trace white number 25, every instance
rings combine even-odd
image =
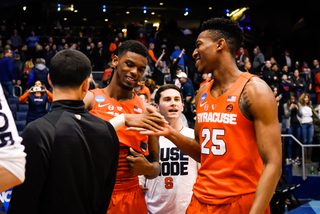
[[[223,129],[213,129],[212,132],[212,136],[211,138],[211,133],[209,129],[208,128],[204,128],[203,130],[202,128],[202,137],[205,138],[203,142],[201,144],[201,153],[204,154],[210,154],[210,148],[205,147],[208,142],[210,141],[210,136],[213,145],[211,147],[211,151],[213,155],[218,155],[220,156],[225,154],[226,152],[226,145],[223,139],[217,139],[218,136],[224,136],[225,134],[225,130]]]

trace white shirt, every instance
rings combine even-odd
[[[192,194],[192,189],[197,177],[197,172],[200,166],[200,164],[178,149],[176,145],[161,135],[159,139],[160,149],[160,156],[161,172],[159,176],[154,179],[149,180],[144,178],[144,176],[140,176],[140,185],[145,185],[149,190],[144,193],[149,214],[185,214],[187,208],[191,200]],[[187,137],[194,138],[194,130],[192,129],[183,127],[180,133]]]
[[[0,83],[0,126],[2,130],[0,132],[0,164],[14,175],[21,181],[23,182],[25,178],[25,167],[26,161],[25,159],[26,155],[24,152],[24,147],[25,146],[21,145],[22,139],[19,135],[13,118],[12,113],[9,108],[6,98],[4,97],[3,90]],[[1,140],[5,138],[7,140]],[[1,177],[0,180],[1,183]]]
[[[302,124],[307,123],[311,123],[313,122],[312,115],[312,109],[308,106],[302,106],[301,110],[302,112],[302,117],[301,122]]]

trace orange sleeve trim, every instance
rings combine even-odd
[[[29,95],[30,95],[28,91],[26,92],[22,95],[20,96],[19,101],[21,103],[25,103],[28,99]]]
[[[49,91],[47,91],[48,98],[48,102],[50,102],[50,104],[53,100],[53,94]]]

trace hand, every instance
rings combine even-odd
[[[167,124],[165,124],[162,130],[154,131],[148,130],[143,128],[135,127],[129,127],[125,130],[130,131],[134,131],[139,132],[139,133],[144,135],[159,136],[168,136],[170,134],[170,130],[173,128]]]
[[[165,53],[165,49],[162,50],[162,55],[166,54]]]
[[[47,90],[46,87],[43,85],[41,87],[41,92],[45,92],[46,94]]]
[[[125,125],[129,127],[143,128],[143,130],[150,130],[155,132],[163,129],[164,124],[168,123],[160,113],[156,112],[156,110],[150,106],[148,106],[146,111],[145,114],[125,114]]]
[[[28,91],[28,93],[34,93],[33,89],[34,87],[33,85]]]
[[[137,152],[131,148],[129,148],[129,150],[131,153],[131,155],[127,156],[126,159],[129,165],[130,172],[135,175],[149,175],[151,174],[153,169],[153,165],[145,158],[145,156]]]
[[[142,188],[143,193],[149,190],[149,189],[141,185],[140,186],[141,190]]]

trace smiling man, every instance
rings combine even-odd
[[[195,139],[185,137],[173,128],[169,126],[163,131],[152,133],[156,135],[163,135],[175,144],[178,148],[198,161],[201,161],[201,167],[198,172],[197,180],[193,188],[193,196],[186,213],[213,213],[217,214],[250,213],[270,213],[269,204],[281,174],[281,140],[277,112],[277,105],[273,94],[268,85],[261,79],[246,72],[241,72],[236,66],[235,55],[243,40],[243,33],[237,22],[222,18],[212,18],[203,23],[201,32],[196,41],[196,47],[193,54],[199,72],[212,73],[213,80],[199,90],[196,97],[197,115],[195,126]],[[143,131],[144,134],[153,134],[149,131]]]
[[[119,48],[117,57],[116,54],[111,62],[114,68],[114,74],[109,85],[105,88],[101,89],[94,89],[87,94],[84,100],[87,109],[93,114],[107,121],[120,115],[125,117],[125,125],[128,125],[127,120],[128,114],[135,116],[134,119],[138,122],[141,120],[147,106],[138,95],[132,92],[133,88],[141,78],[144,72],[148,62],[148,51],[142,43],[132,40],[127,40]],[[150,180],[157,177],[160,171],[159,160],[159,155],[158,138],[153,136],[150,137],[133,132],[127,131],[125,126],[117,131],[120,144],[120,148],[119,161],[116,182],[111,201],[107,213],[124,213],[136,214],[147,213],[147,209],[143,193],[139,185],[138,175],[143,175]]]
[[[200,165],[193,159],[178,149],[176,145],[166,138],[161,135],[159,139],[160,149],[160,157],[161,171],[159,176],[153,180],[145,179],[142,175],[140,178],[140,184],[144,186],[149,191],[146,191],[145,195],[148,211],[148,213],[167,214],[184,214],[191,200],[193,183],[195,183],[197,176],[197,172]],[[155,102],[158,107],[160,112],[169,123],[171,127],[183,135],[194,139],[194,130],[183,126],[180,123],[180,118],[183,108],[183,97],[179,88],[172,84],[167,84],[159,88],[155,96]]]

